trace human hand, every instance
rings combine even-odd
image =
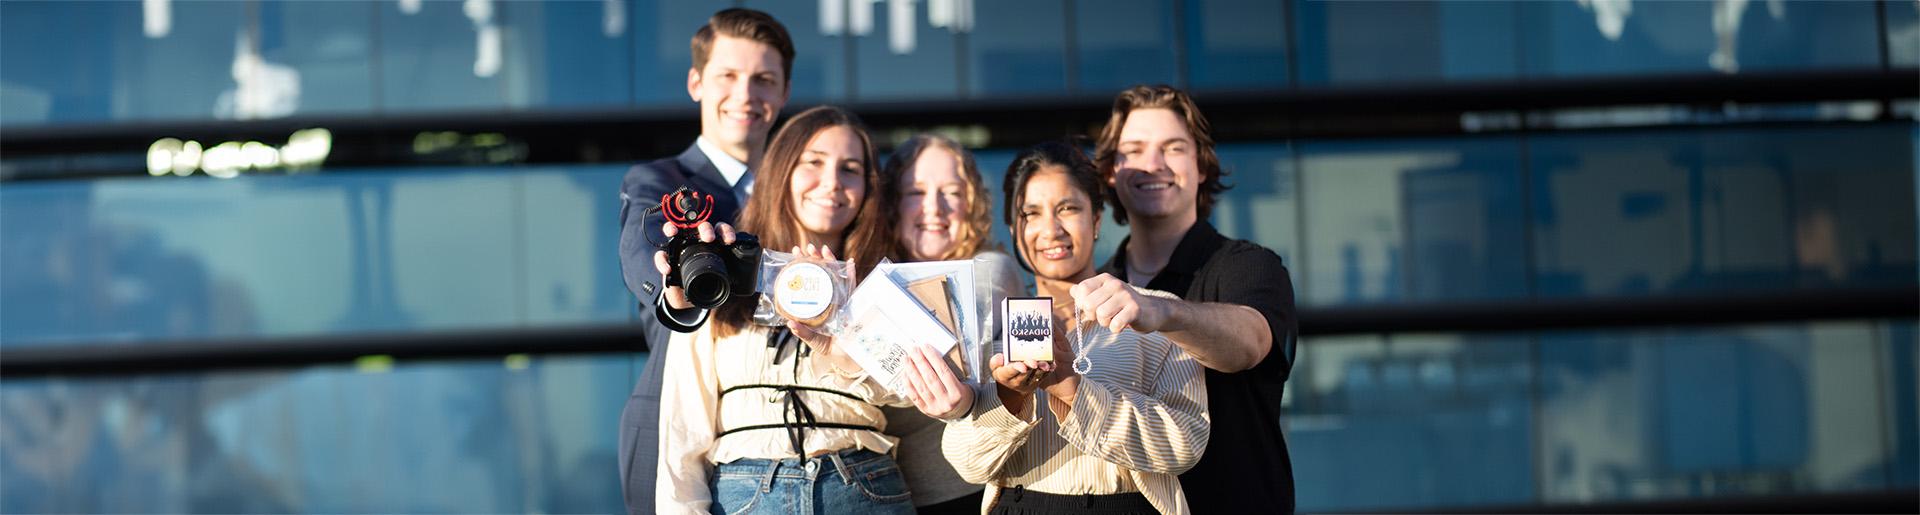
[[[1156,332],[1162,330],[1169,317],[1171,307],[1168,300],[1143,294],[1126,283],[1109,274],[1103,273],[1074,285],[1069,292],[1075,304],[1095,322],[1116,334],[1129,326],[1138,332]]]
[[[823,355],[832,357],[834,349],[831,344],[833,340],[832,336],[823,332],[817,327],[791,320],[787,320],[786,325],[795,336]],[[792,247],[791,253],[799,257],[832,261],[836,260],[831,249],[824,246],[817,246],[808,244],[803,247],[799,246]]]
[[[924,414],[941,420],[951,420],[964,415],[974,402],[974,390],[961,383],[948,367],[945,360],[929,345],[909,345],[913,348],[908,353],[908,369],[901,372],[905,375],[906,397]]]
[[[990,365],[994,379],[999,386],[1007,391],[1023,396],[1030,395],[1038,389],[1045,377],[1053,368],[1052,362],[1032,361],[1020,361],[1008,362],[1003,354],[996,354],[990,358]]]
[[[688,300],[682,287],[676,284],[668,284],[666,278],[670,271],[669,260],[665,250],[655,251],[654,264],[661,275],[662,294],[670,308],[682,310],[693,308],[692,303]],[[718,240],[727,245],[735,243],[736,233],[728,223],[715,224],[708,222],[702,222],[695,229],[701,242],[712,242]],[[669,222],[663,224],[662,233],[671,240],[680,229]]]
[[[1051,373],[1042,379],[1039,386],[1046,392],[1048,396],[1071,406],[1076,396],[1078,384],[1081,377],[1071,365],[1077,357],[1073,347],[1076,342],[1070,339],[1069,334],[1077,335],[1082,332],[1077,330],[1084,324],[1093,324],[1088,320],[1083,320],[1078,317],[1070,317],[1064,320],[1055,319],[1055,327],[1065,330],[1055,330],[1052,341],[1052,351],[1054,359],[1051,363],[1055,365]]]

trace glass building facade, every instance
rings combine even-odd
[[[1807,79],[1811,90],[1839,75],[1907,82],[1920,75],[1920,6],[1913,2],[1371,2],[1216,0],[913,0],[721,1],[71,2],[0,0],[0,229],[0,351],[96,345],[97,352],[158,343],[622,324],[636,316],[616,259],[620,178],[639,151],[614,149],[552,157],[540,144],[497,135],[487,121],[694,119],[685,90],[688,37],[714,10],[738,4],[770,11],[791,29],[797,48],[789,111],[826,102],[875,113],[877,142],[931,128],[969,142],[992,186],[1022,146],[1018,124],[965,113],[975,103],[1015,120],[1073,110],[1099,123],[1114,92],[1137,83],[1187,87],[1219,123],[1219,157],[1232,175],[1210,221],[1227,234],[1274,248],[1289,265],[1301,310],[1594,299],[1780,296],[1920,287],[1916,89],[1885,99],[1801,91],[1780,102],[1661,100],[1660,91],[1567,106],[1521,98],[1404,108],[1442,114],[1442,130],[1356,107],[1348,125],[1236,119],[1230,111],[1356,92],[1515,91],[1594,84]],[[1323,335],[1303,338],[1283,415],[1302,511],[1415,510],[1912,490],[1920,486],[1920,339],[1911,315],[1697,326]],[[646,355],[640,352],[413,362],[366,358],[352,365],[146,375],[0,377],[0,512],[620,512],[616,423]],[[186,133],[279,134],[339,121],[400,126],[399,154],[336,137],[330,165],[273,168],[228,179],[151,170],[148,143]],[[637,149],[683,148],[693,131],[598,134]],[[919,106],[947,110],[938,126],[883,121],[910,118]],[[1097,260],[1111,255],[1126,229],[1107,220]],[[62,150],[108,139],[141,141],[125,151]]]

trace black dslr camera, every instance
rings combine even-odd
[[[720,241],[700,242],[697,226],[709,219],[713,209],[713,197],[682,186],[672,193],[663,196],[660,207],[666,219],[678,229],[675,235],[659,248],[665,250],[670,268],[666,280],[666,285],[682,287],[689,301],[697,307],[709,309],[717,307],[734,295],[750,295],[755,294],[761,250],[757,237],[744,232],[737,232],[735,242],[729,245]]]

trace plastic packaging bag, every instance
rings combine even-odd
[[[819,259],[778,251],[764,250],[761,257],[758,290],[761,294],[753,317],[754,323],[777,327],[791,321],[809,326],[824,334],[836,334],[845,328],[848,321],[846,304],[854,284],[854,268],[850,262]]]

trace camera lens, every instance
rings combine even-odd
[[[726,268],[721,256],[709,250],[702,248],[685,254],[681,266],[682,286],[690,302],[697,307],[709,309],[716,307],[723,303],[729,295],[729,282]]]

